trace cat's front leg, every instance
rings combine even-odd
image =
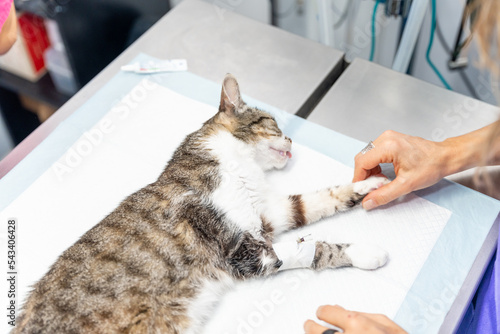
[[[358,244],[331,244],[323,241],[309,242],[299,242],[290,241],[272,244],[274,249],[279,258],[283,263],[279,270],[283,270],[299,268],[308,268],[319,271],[325,269],[351,266],[363,269],[370,270],[376,269],[384,265],[388,259],[388,254],[383,250],[375,246]]]
[[[272,246],[269,241],[259,240],[254,237],[250,233],[246,232],[241,237],[236,245],[230,252],[227,257],[227,261],[231,269],[233,276],[238,279],[245,279],[260,276],[266,276],[277,272],[282,265],[283,262],[279,259]]]
[[[276,234],[292,229],[304,226],[317,221],[321,219],[349,209],[361,202],[364,197],[370,192],[389,182],[385,177],[371,177],[363,181],[324,189],[310,193],[298,195],[291,195],[285,198],[269,198],[267,209],[264,215],[265,220],[271,224]]]
[[[311,265],[311,269],[318,270],[322,270],[328,268],[334,268],[346,266],[351,266],[363,269],[370,270],[376,269],[386,264],[388,257],[387,252],[375,246],[358,244],[331,244],[321,241],[317,241],[315,244],[315,254]]]
[[[324,189],[315,192],[301,195],[295,195],[291,196],[292,209],[293,213],[290,228],[297,228],[317,221],[323,218],[331,216],[339,212],[345,211],[360,203],[365,196],[370,192],[389,182],[385,177],[371,177],[363,181]]]

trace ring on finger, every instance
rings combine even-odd
[[[365,148],[364,148],[359,152],[364,155],[365,154],[369,151],[373,149],[374,147],[375,149],[375,146],[373,142],[374,141],[370,141]]]

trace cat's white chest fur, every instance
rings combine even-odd
[[[251,233],[255,238],[260,238],[261,222],[261,214],[263,210],[264,203],[261,196],[265,191],[264,173],[262,169],[255,161],[254,154],[250,146],[239,140],[229,133],[224,132],[221,132],[209,138],[206,143],[207,148],[211,149],[220,164],[221,181],[220,185],[212,194],[211,200],[217,209],[226,214],[230,221],[238,227]]]

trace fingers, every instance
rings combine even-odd
[[[306,334],[321,334],[329,328],[322,326],[311,320],[307,320],[304,324],[304,329]]]
[[[384,205],[402,196],[407,194],[413,190],[408,182],[405,178],[401,176],[397,176],[394,180],[378,189],[373,191],[366,196],[363,201],[362,205],[365,210],[370,210],[375,208],[381,205]]]
[[[329,305],[318,307],[317,314],[318,319],[322,320],[335,326],[342,329],[346,334],[346,332],[353,333],[367,333],[367,330],[370,329],[369,319],[365,317],[363,313],[352,311],[347,310],[342,307],[337,305],[333,306]]]
[[[316,313],[318,319],[322,320],[339,327],[345,329],[348,320],[352,317],[355,312],[345,310],[344,308],[338,305],[325,305],[319,307]]]
[[[316,314],[319,319],[329,323],[335,326],[342,327],[339,323],[344,323],[344,319],[346,315],[347,311],[343,308],[337,305],[334,306],[328,305],[318,307]],[[311,320],[305,321],[304,327],[306,334],[321,334],[330,328],[322,326]]]
[[[372,175],[379,174],[381,171],[379,164],[383,163],[393,163],[397,156],[404,152],[404,147],[402,143],[408,136],[402,134],[391,130],[386,130],[378,138],[373,141],[373,148],[365,153],[358,153],[355,158],[355,166],[353,182],[361,181]]]
[[[389,162],[393,161],[385,161],[384,157],[377,153],[375,148],[365,154],[358,153],[355,158],[355,162],[353,182],[361,181],[372,175],[380,173],[381,171],[380,163]]]
[[[378,175],[382,173],[382,170],[379,164],[373,168],[368,170],[361,168],[356,169],[356,167],[355,166],[353,181],[351,182],[356,182],[365,180],[366,179],[371,176]]]
[[[373,142],[374,148],[364,153],[361,152],[356,155],[355,160],[355,164],[353,182],[361,181],[372,175],[380,174],[381,170],[380,163],[392,163],[393,159],[390,151],[387,150],[387,137],[393,135],[388,132],[383,134]],[[391,144],[389,147],[394,145]]]
[[[318,318],[339,328],[345,333],[358,334],[358,333],[367,334],[398,333],[402,334],[406,332],[394,322],[384,315],[378,314],[371,314],[346,310],[340,306],[325,305],[318,308],[316,314]],[[320,325],[309,319],[304,325],[305,334],[322,334],[329,329]]]

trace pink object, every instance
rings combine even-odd
[[[0,0],[0,31],[3,26],[9,15],[11,8],[11,7],[13,0]]]

